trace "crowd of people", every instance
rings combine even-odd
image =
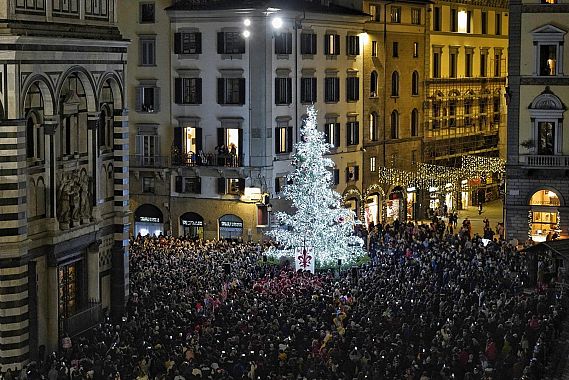
[[[211,379],[362,379],[449,380],[514,379],[535,380],[545,378],[555,339],[559,336],[565,309],[557,293],[542,286],[538,290],[525,288],[528,278],[526,256],[504,241],[483,244],[481,237],[472,236],[467,223],[451,233],[440,219],[428,224],[399,223],[373,226],[367,234],[370,261],[357,271],[347,270],[339,275],[330,269],[315,273],[296,273],[286,265],[269,265],[263,260],[264,244],[220,241],[196,241],[170,237],[136,237],[130,244],[130,296],[124,317],[118,321],[107,320],[85,335],[75,338],[62,352],[43,358],[36,368],[28,368],[27,378],[68,379],[176,380]]]

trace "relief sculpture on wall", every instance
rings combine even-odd
[[[57,218],[59,222],[60,229],[64,230],[84,224],[90,223],[92,214],[92,180],[85,171],[74,170],[63,174],[59,179],[58,183],[57,200]]]

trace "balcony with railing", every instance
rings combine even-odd
[[[166,156],[149,156],[135,155],[131,155],[129,158],[131,168],[162,168],[169,167],[170,157]]]
[[[239,156],[231,153],[204,153],[200,154],[190,153],[178,153],[174,152],[172,155],[172,166],[176,166],[193,167],[197,166],[224,167],[243,167],[243,156]]]
[[[103,312],[102,303],[88,303],[88,305],[78,312],[71,316],[62,320],[63,333],[69,334],[71,336],[75,336],[96,326],[103,318]]]
[[[519,160],[520,164],[525,167],[538,168],[554,168],[565,169],[569,168],[569,156],[559,155],[520,155]]]

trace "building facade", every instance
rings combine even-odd
[[[567,238],[569,223],[569,210],[565,199],[569,191],[569,181],[567,177],[569,165],[569,139],[563,132],[564,117],[569,103],[569,81],[567,77],[569,53],[564,49],[564,42],[567,38],[569,9],[568,2],[554,0],[532,1],[510,0],[510,55],[508,123],[508,155],[506,193],[506,234],[510,239],[542,241],[555,234]]]
[[[116,26],[116,1],[100,0],[72,0],[63,2],[52,0],[8,0],[0,3],[1,32],[0,137],[3,157],[0,172],[1,215],[0,241],[3,247],[0,257],[0,363],[2,370],[19,368],[29,360],[36,360],[39,352],[57,351],[62,336],[75,334],[98,323],[106,309],[121,314],[128,292],[128,128],[124,89],[127,44]]]
[[[468,155],[505,158],[506,118],[505,100],[508,54],[508,4],[506,0],[479,0],[467,2],[458,1],[436,1],[430,6],[429,45],[426,71],[427,75],[424,108],[424,160],[430,164],[460,168],[462,164],[462,156]],[[488,193],[481,202],[499,197],[498,178],[489,176],[460,182],[460,189],[448,184],[452,191],[438,189],[428,194],[428,201],[433,209],[444,203],[450,209],[458,209],[478,203],[479,199],[475,195],[483,191]]]
[[[134,106],[130,114],[131,135],[130,142],[135,149],[131,154],[131,208],[134,218],[134,233],[167,233],[205,238],[258,239],[270,223],[269,210],[286,209],[287,204],[277,198],[292,168],[290,156],[297,141],[307,106],[313,104],[318,111],[319,128],[334,147],[330,154],[336,165],[333,178],[340,194],[362,189],[363,82],[362,78],[365,37],[362,32],[368,16],[359,11],[326,2],[294,1],[251,1],[244,7],[235,2],[219,1],[168,2],[131,1],[121,3],[121,29],[133,41],[129,53],[130,100]],[[357,211],[360,205],[347,199],[348,205]]]

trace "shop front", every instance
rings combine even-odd
[[[530,209],[528,217],[529,229],[529,234],[533,241],[540,242],[552,239],[554,235],[560,235],[559,222],[559,212],[560,200],[558,196],[555,192],[548,190],[539,190],[533,194],[530,200]]]
[[[367,196],[365,204],[365,218],[366,226],[375,225],[379,224],[381,220],[381,198],[379,193],[375,193]]]
[[[417,218],[418,207],[417,200],[417,189],[414,187],[410,187],[408,188],[407,189],[407,220],[416,220]]]
[[[150,204],[144,204],[139,206],[135,212],[134,227],[134,232],[135,236],[141,235],[142,236],[151,235],[158,236],[164,233],[164,224],[163,215],[159,208]]]
[[[391,191],[388,197],[386,204],[386,215],[387,223],[392,223],[396,220],[402,222],[406,222],[407,212],[406,199],[404,195],[404,191],[402,187],[398,186]]]
[[[237,216],[231,214],[227,214],[218,219],[218,225],[219,231],[218,235],[220,240],[233,240],[242,239],[243,235],[243,220]]]
[[[204,235],[204,220],[202,216],[196,213],[192,212],[188,212],[180,216],[180,225],[179,232],[181,236],[192,239],[203,239]]]

